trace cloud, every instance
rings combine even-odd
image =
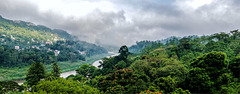
[[[146,40],[157,40],[173,36],[178,36],[212,34],[218,32],[227,32],[235,29],[239,29],[240,23],[240,17],[238,17],[240,8],[239,4],[240,4],[239,0],[130,0],[101,0],[97,1],[93,0],[85,0],[81,1],[77,0],[52,0],[50,3],[49,0],[0,0],[0,15],[10,19],[15,19],[33,22],[33,23],[45,25],[52,28],[57,28],[65,30],[74,35],[78,36],[79,39],[93,43],[97,43],[103,45],[112,45],[117,46],[134,44],[135,41]]]

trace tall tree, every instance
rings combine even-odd
[[[189,72],[188,78],[189,82],[189,86],[190,86],[192,92],[199,93],[209,93],[214,92],[214,90],[219,88],[223,83],[219,83],[218,84],[217,79],[221,78],[222,74],[226,73],[227,71],[228,63],[227,56],[225,53],[221,52],[212,51],[212,52],[205,54],[201,56],[194,60],[191,64],[192,69]]]
[[[77,73],[85,77],[88,76],[90,76],[90,78],[92,74],[96,69],[96,67],[94,66],[89,66],[88,64],[84,64],[80,66],[76,71]]]
[[[128,48],[125,44],[123,47],[122,45],[120,49],[119,50],[120,56],[123,58],[127,58],[127,57],[129,54]]]
[[[60,77],[60,72],[61,74],[60,69],[56,62],[55,63],[54,61],[53,65],[52,69],[53,68],[52,72],[51,72],[54,77]]]
[[[26,78],[25,78],[28,84],[28,86],[29,84],[31,88],[32,86],[37,84],[40,79],[44,78],[46,73],[45,70],[44,65],[41,63],[39,63],[33,62],[29,69],[28,69],[27,73]]]
[[[82,84],[77,81],[69,80],[67,80],[63,78],[60,78],[52,81],[48,81],[44,80],[40,81],[37,85],[33,87],[36,92],[36,93],[41,94],[100,94],[100,91],[96,88],[90,87],[92,86],[84,85]]]

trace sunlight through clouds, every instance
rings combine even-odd
[[[188,0],[187,2],[186,0],[186,4],[190,6],[195,9],[196,9],[202,6],[210,4],[215,0]]]

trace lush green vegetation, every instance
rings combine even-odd
[[[12,80],[16,80],[16,81],[20,79],[20,80],[25,79],[27,71],[30,66],[21,66],[17,67],[1,67],[0,70],[0,81]],[[61,72],[64,72],[76,70],[80,66],[83,64],[90,64],[97,60],[98,60],[106,56],[110,55],[112,54],[103,54],[99,55],[96,55],[91,57],[87,57],[85,61],[82,61],[80,60],[76,62],[67,61],[61,62],[57,62],[58,66],[61,68]],[[50,64],[46,65],[44,65],[46,69],[47,73],[48,72],[52,71],[52,65]]]
[[[239,57],[240,53],[239,49],[240,37],[240,33],[237,29],[228,33],[218,33],[208,36],[191,36],[180,38],[172,37],[167,40],[165,44],[158,41],[154,42],[144,41],[139,43],[133,47],[129,47],[134,51],[141,54],[133,54],[129,53],[126,46],[122,46],[119,51],[120,55],[115,57],[107,58],[103,58],[103,62],[101,62],[100,69],[95,68],[91,66],[86,65],[82,66],[77,69],[79,76],[71,76],[72,79],[80,81],[82,83],[87,84],[93,87],[97,88],[101,91],[105,93],[166,93],[182,94],[197,93],[232,93],[236,94],[240,93],[240,61]],[[84,79],[85,75],[92,79],[91,80]],[[151,45],[149,46],[141,46],[143,45]]]
[[[8,67],[25,66],[30,66],[33,61],[40,62],[41,62],[45,64],[50,64],[54,62],[61,61],[69,61],[74,62],[80,60],[85,60],[85,57],[88,57],[93,56],[99,54],[107,53],[107,51],[103,48],[94,44],[86,43],[88,42],[78,41],[74,41],[74,36],[69,35],[66,31],[60,30],[53,30],[44,26],[38,25],[37,26],[32,23],[21,21],[14,21],[5,19],[1,17],[0,18],[0,52],[1,52],[0,57],[0,66]]]
[[[44,26],[39,25],[35,25],[32,23],[21,21],[14,21],[6,19],[0,17],[0,81],[4,80],[21,79],[25,78],[26,71],[33,62],[42,62],[47,68],[48,72],[50,68],[48,68],[54,62],[59,62],[61,67],[63,67],[62,71],[68,71],[75,70],[79,65],[92,62],[96,59],[93,58],[100,59],[105,55],[99,58],[98,54],[105,54],[108,52],[103,48],[96,45],[81,41],[75,41],[75,37],[70,35],[66,31],[60,30],[55,29],[53,30]]]
[[[79,81],[67,80],[62,78],[58,78],[58,79],[50,81],[40,81],[37,86],[32,87],[34,88],[34,92],[37,92],[43,94],[45,93],[50,94],[98,94],[101,92],[96,88],[94,88],[90,86],[86,85],[84,85],[78,82]]]

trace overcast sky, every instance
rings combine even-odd
[[[219,32],[228,32],[232,30],[239,29],[240,23],[240,0],[0,0],[0,14],[5,18],[16,20],[21,20],[31,22],[40,25],[44,25],[53,29],[56,28],[65,30],[71,34],[78,36],[80,40],[87,41],[93,43],[113,45],[117,46],[134,44],[136,41],[145,40],[160,40],[172,36],[181,36],[179,37],[190,35],[207,35]]]

